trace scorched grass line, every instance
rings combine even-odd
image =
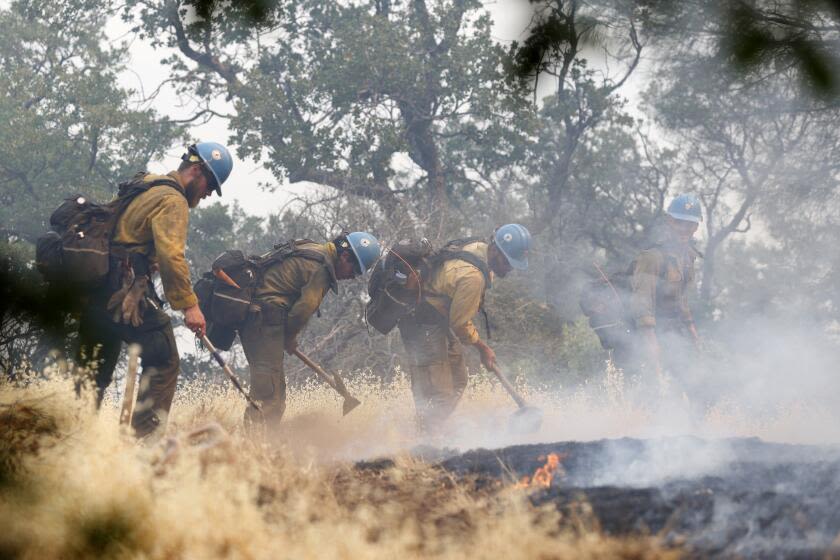
[[[0,403],[15,429],[2,432],[4,450],[18,437],[35,443],[13,450],[22,474],[32,488],[29,499],[8,499],[16,490],[0,487],[0,517],[8,528],[0,537],[0,550],[21,558],[72,558],[273,557],[400,558],[440,557],[453,558],[519,558],[674,557],[676,553],[660,550],[654,538],[611,538],[565,525],[563,516],[549,507],[533,507],[523,492],[513,491],[507,482],[477,485],[403,454],[380,469],[360,469],[334,458],[325,463],[311,460],[317,456],[294,441],[256,442],[237,426],[245,403],[233,392],[184,391],[174,409],[170,435],[181,440],[177,452],[168,454],[165,444],[142,448],[119,431],[116,405],[94,414],[91,402],[73,398],[69,380],[53,379],[20,387],[0,385]],[[351,388],[368,403],[356,425],[357,436],[368,437],[366,422],[377,421],[376,411],[366,409],[386,404],[391,397],[410,398],[393,388],[383,392],[381,385],[356,384]],[[336,402],[336,397],[325,386],[305,393],[309,407]],[[211,421],[218,420],[218,428],[190,435],[188,429]],[[332,415],[319,425],[326,433],[340,425],[331,406]],[[209,445],[223,433],[228,440],[222,445]],[[308,414],[302,403],[295,403],[299,417]],[[329,436],[319,439],[321,446],[332,442]],[[58,437],[63,445],[46,445]]]

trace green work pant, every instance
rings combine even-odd
[[[419,323],[414,316],[408,316],[399,323],[401,336],[407,353],[412,389],[419,427],[425,430],[436,428],[453,412],[467,385],[467,374],[462,345],[446,324],[442,323],[428,324]]]
[[[250,396],[261,404],[262,418],[269,423],[276,423],[280,421],[285,410],[286,390],[286,383],[284,371],[285,327],[285,316],[281,314],[266,314],[257,312],[251,314],[240,332],[240,339],[249,365],[250,375]],[[245,415],[250,419],[256,418],[250,407]]]
[[[161,309],[148,305],[143,314],[143,322],[139,327],[114,322],[105,309],[104,303],[100,301],[90,306],[80,317],[79,342],[76,358],[81,368],[77,369],[76,390],[80,391],[83,384],[92,376],[97,390],[97,407],[101,404],[104,391],[110,385],[123,342],[139,344],[142,367],[137,400],[132,419],[132,426],[137,437],[146,436],[160,427],[164,429],[174,396],[179,370],[179,356],[170,319]]]

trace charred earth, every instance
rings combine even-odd
[[[681,437],[649,440],[626,439],[522,445],[495,450],[476,450],[461,454],[423,450],[419,454],[436,460],[437,466],[477,489],[502,484],[529,486],[531,502],[536,505],[551,504],[567,516],[587,512],[606,534],[617,535],[658,534],[665,544],[677,546],[697,557],[813,558],[840,552],[836,540],[840,531],[840,449],[830,447],[769,443],[755,438],[715,440]],[[553,454],[561,463],[551,477],[538,479]],[[358,468],[376,468],[376,463],[363,463]]]

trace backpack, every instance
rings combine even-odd
[[[117,247],[112,241],[117,222],[120,217],[134,199],[154,186],[167,185],[183,194],[177,182],[172,179],[160,179],[149,182],[142,181],[146,174],[142,171],[128,181],[119,184],[117,197],[110,202],[102,204],[91,201],[84,195],[78,194],[66,199],[50,216],[51,230],[36,240],[36,267],[49,283],[58,285],[68,283],[82,289],[89,290],[104,286],[111,270],[111,259]]]
[[[419,307],[424,300],[423,287],[433,270],[448,260],[459,259],[465,261],[479,269],[485,278],[486,286],[490,286],[491,279],[489,270],[486,264],[473,254],[463,250],[464,246],[484,239],[475,237],[451,241],[436,251],[427,239],[408,239],[400,241],[389,249],[386,255],[374,269],[368,284],[368,292],[370,299],[366,306],[365,317],[368,324],[382,334],[388,334],[399,322],[405,316]],[[485,322],[490,330],[485,312]]]
[[[433,253],[432,245],[426,237],[421,239],[404,239],[393,245],[373,269],[368,284],[368,293],[370,297],[365,310],[366,323],[381,333],[388,334],[400,320],[422,301],[422,283],[429,273],[429,264],[426,259]]]
[[[597,277],[585,285],[580,297],[579,304],[582,311],[589,320],[590,327],[595,331],[604,349],[620,349],[633,343],[632,339],[636,328],[630,305],[632,290],[631,281],[635,266],[635,259],[628,267],[609,275],[596,265]],[[658,286],[667,274],[668,266],[662,266],[659,274]],[[674,258],[663,253],[663,258],[667,260]]]
[[[253,255],[247,256],[240,250],[227,250],[215,259],[211,266],[211,271],[204,273],[192,288],[199,300],[199,305],[208,323],[208,337],[214,345],[224,350],[228,350],[232,344],[238,329],[242,328],[252,308],[256,290],[262,281],[264,272],[271,266],[282,262],[291,257],[300,257],[315,261],[329,268],[332,281],[331,289],[336,290],[336,280],[334,272],[323,254],[314,250],[296,247],[300,243],[315,243],[307,238],[275,245],[273,249],[264,255]]]

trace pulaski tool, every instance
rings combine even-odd
[[[138,369],[138,360],[140,351],[140,347],[136,344],[131,344],[128,349],[128,366],[120,417],[120,425],[130,425],[134,406],[136,399],[135,391]]]
[[[295,350],[294,355],[300,359],[305,365],[311,369],[326,383],[343,397],[344,401],[342,409],[343,415],[346,415],[362,403],[350,394],[339,375],[335,374],[330,375],[320,366],[313,361],[305,354],[299,350]]]
[[[495,365],[490,370],[497,378],[508,393],[516,403],[519,408],[514,414],[511,419],[510,424],[511,429],[518,433],[530,433],[535,432],[541,427],[543,416],[543,412],[541,409],[528,405],[526,401],[520,396],[513,386],[500,370]]]
[[[199,337],[201,341],[210,352],[214,359],[223,370],[237,390],[241,393],[250,405],[256,410],[261,411],[260,407],[247,393],[243,388],[228,364],[224,360],[219,352],[205,334]]]

